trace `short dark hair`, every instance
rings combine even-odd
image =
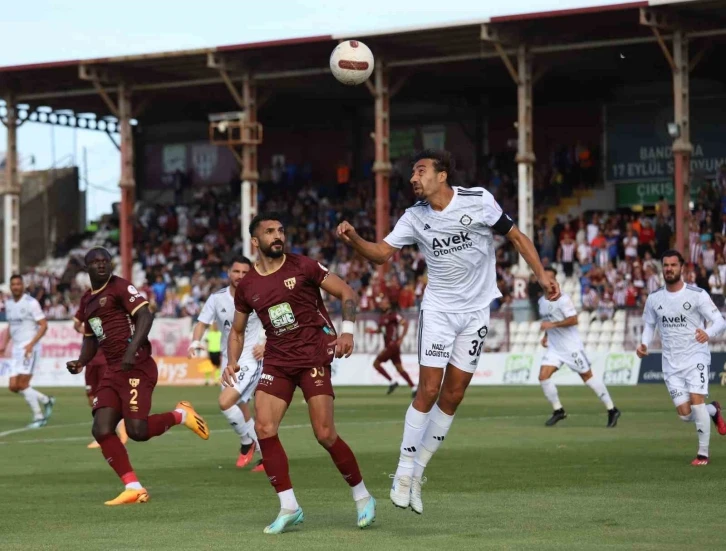
[[[97,246],[92,248],[88,251],[84,257],[84,262],[87,266],[88,262],[88,259],[91,254],[97,251],[100,251],[104,253],[110,259],[112,259],[112,256],[110,252],[104,247],[100,246]]]
[[[446,172],[448,177],[447,180],[453,180],[455,169],[455,161],[451,153],[445,150],[425,149],[415,155],[413,159],[413,166],[419,161],[425,159],[429,159],[433,161],[433,167],[436,172]]]
[[[251,267],[253,265],[252,264],[251,260],[246,257],[242,256],[238,256],[233,258],[230,264],[230,268],[235,263],[245,264]]]
[[[557,271],[554,267],[550,266],[548,266],[544,268],[544,271],[548,271],[552,273],[552,274],[556,276],[557,275]]]
[[[682,266],[686,263],[685,262],[684,258],[680,252],[674,249],[669,249],[664,252],[661,256],[661,262],[663,262],[666,257],[677,257],[681,266]]]
[[[275,212],[264,212],[260,213],[253,218],[249,225],[249,232],[252,237],[255,233],[260,223],[264,221],[268,221],[273,220],[282,222],[284,226],[284,217],[281,213]]]
[[[11,275],[9,281],[11,282],[16,279],[18,279],[22,281],[20,282],[24,282],[23,277],[22,275],[16,273],[16,274]]]

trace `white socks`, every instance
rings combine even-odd
[[[139,490],[143,489],[142,485],[138,481],[136,482],[132,482],[125,485],[125,489],[130,490],[128,489]]]
[[[711,426],[711,420],[706,405],[707,404],[691,405],[692,415],[696,425],[699,443],[698,455],[709,457],[709,446]]]
[[[19,391],[31,409],[33,414],[34,420],[40,420],[44,418],[44,415],[42,411],[40,406],[40,402],[37,396],[39,393],[30,387]]]
[[[586,385],[590,387],[593,391],[604,404],[608,411],[614,408],[614,405],[612,401],[608,391],[605,385],[599,377],[593,376],[588,380],[586,381]]]
[[[404,429],[398,466],[395,476],[397,478],[401,476],[412,476],[414,468],[414,458],[418,450],[421,446],[421,440],[427,425],[429,413],[420,412],[414,408],[412,403],[406,412]]]
[[[692,422],[694,419],[694,414],[693,409],[690,414],[685,416],[681,415],[679,415],[679,417],[682,421],[687,422]]]
[[[717,411],[716,407],[712,404],[706,404],[706,408],[710,417],[712,417],[716,415]]]
[[[553,410],[564,409],[560,401],[559,402],[558,392],[555,384],[550,378],[545,380],[541,381],[541,386],[545,396],[552,406]]]
[[[259,443],[254,426],[255,424],[254,418],[250,418],[245,424],[245,436],[255,443],[256,449],[261,454],[261,449]]]
[[[449,415],[443,412],[436,403],[430,413],[426,429],[421,440],[420,446],[415,457],[413,475],[416,479],[421,477],[425,468],[432,456],[442,444],[450,428],[455,415]]]
[[[370,494],[366,488],[364,483],[362,480],[360,483],[352,487],[352,493],[354,501],[360,501],[358,500],[369,498]]]
[[[242,438],[246,433],[245,426],[246,428],[246,423],[242,411],[235,405],[230,408],[226,410],[222,410],[222,413],[225,417],[236,433]]]
[[[277,494],[280,500],[281,509],[285,509],[291,511],[296,511],[299,507],[298,503],[295,496],[293,489],[292,488],[281,492]]]
[[[184,424],[186,421],[187,416],[187,412],[186,409],[180,408],[176,409],[173,411],[180,413],[181,417],[181,424]]]

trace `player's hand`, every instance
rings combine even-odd
[[[399,348],[401,347],[403,343],[403,339],[399,339],[395,341],[394,342],[395,346],[399,347]]]
[[[642,359],[648,355],[648,349],[646,345],[641,343],[636,349],[636,353],[638,357]]]
[[[539,281],[540,285],[544,291],[546,296],[549,301],[554,301],[560,298],[561,294],[560,288],[555,276],[552,272],[546,270]]]
[[[350,244],[353,237],[357,235],[355,228],[347,221],[344,221],[338,225],[336,233],[339,238],[345,243]]]
[[[352,354],[354,346],[354,339],[352,334],[348,333],[342,333],[332,344],[335,348],[335,357],[338,358],[346,357],[347,358]]]
[[[66,366],[69,372],[74,375],[79,373],[83,370],[83,366],[79,360],[77,360],[67,361]]]
[[[31,344],[27,344],[24,348],[24,356],[26,359],[31,357],[33,351],[34,345]]]
[[[695,333],[696,339],[697,342],[703,344],[708,342],[709,340],[709,336],[703,329],[699,328],[698,328]]]
[[[554,322],[546,321],[542,323],[540,329],[542,331],[546,331],[554,328]],[[546,340],[546,335],[545,338]]]
[[[548,347],[548,338],[546,334],[545,334],[541,340],[541,345],[546,348]]]
[[[254,346],[252,351],[254,359],[258,361],[262,360],[264,356],[265,346],[265,344],[258,344]]]
[[[225,369],[222,374],[222,381],[224,386],[229,387],[233,386],[237,382],[237,378],[236,374],[240,369],[237,364],[229,364]]]

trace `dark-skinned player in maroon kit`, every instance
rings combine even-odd
[[[149,415],[152,394],[157,381],[157,366],[151,355],[151,346],[147,338],[153,322],[153,315],[149,309],[147,301],[129,281],[113,275],[111,254],[105,249],[97,246],[86,254],[85,261],[91,284],[91,294],[85,295],[80,307],[84,338],[79,359],[67,363],[68,370],[75,375],[91,362],[100,347],[105,355],[107,366],[93,402],[93,436],[100,445],[103,456],[125,485],[124,491],[113,500],[107,501],[105,505],[118,505],[147,502],[150,496],[140,483],[130,463],[127,451],[115,431],[119,421],[124,420],[129,437],[136,441],[144,441],[162,434],[175,425],[183,423],[205,441],[209,436],[207,425],[188,402],[179,402],[175,410],[161,414]]]
[[[388,388],[387,394],[394,392],[399,385],[397,381],[393,380],[383,367],[384,362],[391,361],[399,374],[406,382],[412,390],[413,398],[416,393],[414,384],[410,377],[403,367],[400,349],[402,343],[407,333],[409,325],[407,320],[394,309],[390,298],[386,295],[382,295],[379,301],[381,314],[378,320],[378,329],[369,328],[365,331],[370,334],[382,333],[384,342],[384,348],[374,360],[373,367],[385,378],[391,383]]]
[[[256,420],[255,427],[263,457],[265,471],[280,500],[281,509],[276,519],[263,530],[267,534],[279,534],[289,527],[303,522],[303,512],[296,500],[289,474],[288,457],[278,437],[279,426],[289,406],[296,388],[300,387],[308,405],[312,428],[318,441],[329,453],[336,466],[352,490],[357,512],[357,524],[361,529],[370,526],[375,518],[375,500],[366,489],[355,456],[348,446],[337,434],[334,423],[333,392],[330,367],[334,357],[350,356],[353,350],[354,324],[358,295],[341,279],[316,261],[304,256],[284,253],[285,231],[279,215],[270,213],[256,216],[249,227],[252,242],[258,249],[258,260],[248,274],[239,284],[235,296],[235,315],[228,343],[228,359],[239,358],[244,344],[244,335],[248,315],[254,310],[262,321],[267,337],[263,370],[255,395]],[[343,324],[341,335],[337,336],[323,302],[320,288],[342,301]],[[226,385],[233,385],[239,366],[234,362],[225,368],[223,380]]]

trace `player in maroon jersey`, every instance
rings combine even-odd
[[[382,333],[384,341],[384,350],[380,352],[374,360],[373,367],[386,379],[391,382],[388,388],[387,394],[391,394],[399,386],[397,381],[393,381],[391,377],[381,365],[390,360],[398,372],[404,379],[412,390],[414,398],[416,392],[413,381],[403,367],[400,351],[400,347],[407,333],[409,325],[407,320],[393,308],[390,298],[386,295],[382,295],[379,301],[381,312],[377,329],[368,328],[366,332],[373,334]]]
[[[89,406],[93,407],[93,402],[97,394],[99,385],[103,377],[107,366],[105,357],[100,347],[96,354],[84,369],[86,395],[87,395]],[[81,298],[79,309],[74,318],[73,317],[74,328],[79,334],[84,334],[83,325],[85,318],[83,314],[84,304],[92,295],[90,289]],[[117,426],[116,431],[122,443],[125,444],[128,440],[128,436],[125,429],[125,424],[122,419]],[[90,449],[96,449],[101,447],[94,439],[87,447]]]
[[[130,463],[126,449],[114,431],[123,418],[130,438],[137,441],[144,441],[162,434],[175,425],[183,423],[205,441],[209,436],[206,424],[188,402],[179,402],[175,410],[161,414],[149,415],[152,394],[157,381],[157,366],[151,355],[151,346],[147,338],[154,319],[147,301],[130,282],[112,274],[111,255],[106,249],[99,247],[90,250],[84,258],[91,283],[91,293],[82,304],[79,320],[83,319],[84,339],[79,359],[67,362],[67,369],[74,374],[79,373],[95,356],[100,346],[108,364],[93,401],[93,435],[100,446],[103,456],[125,485],[125,490],[115,499],[105,502],[106,506],[148,502],[149,494],[141,485]]]
[[[339,471],[351,488],[358,515],[357,523],[360,528],[370,526],[375,518],[375,500],[367,491],[354,454],[336,432],[334,421],[334,394],[331,381],[331,364],[334,357],[351,356],[358,295],[345,282],[314,260],[300,255],[284,253],[285,232],[279,215],[262,213],[253,219],[249,228],[253,244],[258,248],[259,259],[238,286],[235,296],[235,315],[228,343],[228,364],[223,375],[224,384],[232,386],[239,368],[235,359],[240,357],[248,315],[254,310],[262,321],[267,337],[263,370],[255,395],[256,417],[255,427],[262,453],[265,471],[280,499],[281,509],[275,521],[263,531],[268,534],[280,534],[285,528],[303,522],[303,512],[296,501],[289,475],[288,459],[278,437],[278,428],[292,399],[296,387],[300,387],[307,402],[313,430],[318,441],[329,453]],[[336,335],[320,293],[321,288],[342,301],[343,323],[341,335]]]

